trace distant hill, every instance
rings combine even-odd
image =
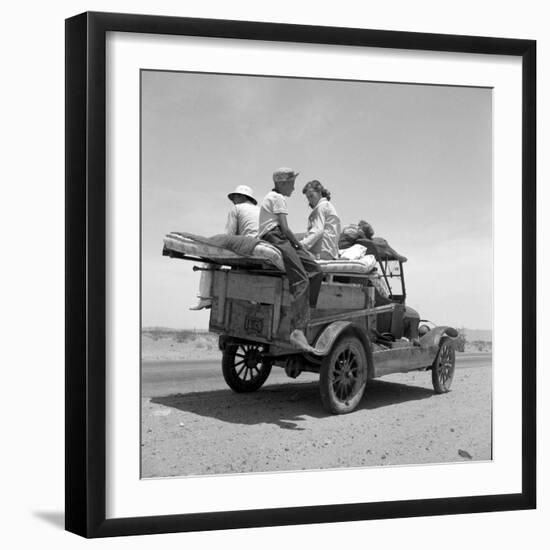
[[[200,335],[209,334],[208,330],[204,329],[177,329],[166,327],[144,327],[141,334],[150,336],[154,339],[174,337],[181,341],[192,339],[194,335]],[[474,329],[462,328],[459,330],[463,331],[465,336],[468,341],[481,341],[492,342],[492,330],[488,329]]]
[[[206,329],[177,329],[166,327],[143,327],[141,332],[143,336],[148,336],[155,340],[163,338],[172,338],[179,342],[182,342],[195,339],[199,335],[211,334]]]
[[[221,359],[221,353],[218,348],[218,336],[205,330],[195,330],[175,329],[164,327],[143,327],[141,335],[141,345],[142,361],[164,361],[169,360],[186,361],[212,359]]]
[[[475,341],[479,341],[492,342],[492,330],[482,329],[472,329],[464,328],[463,331],[467,341],[471,342]]]
[[[142,346],[142,361],[168,361],[173,360],[182,361],[205,360],[221,360],[221,353],[218,347],[218,335],[211,333],[206,330],[190,329],[176,329],[165,327],[143,327],[141,336]],[[468,352],[492,352],[492,330],[461,329],[465,335],[466,341],[456,350]]]

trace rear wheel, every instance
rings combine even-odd
[[[263,358],[263,354],[266,350],[262,344],[228,344],[225,348],[222,359],[222,372],[226,382],[231,389],[239,393],[256,391],[262,386],[267,379],[271,371],[272,364]]]
[[[455,351],[453,343],[449,339],[445,339],[440,344],[440,348],[432,366],[432,382],[435,392],[439,394],[448,392],[450,390],[455,370]]]
[[[356,336],[343,336],[335,345],[329,354],[323,359],[320,370],[320,391],[322,403],[327,410],[334,414],[344,414],[353,411],[359,403],[365,391],[367,379],[367,360],[365,350],[361,341]]]

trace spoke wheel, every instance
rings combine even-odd
[[[226,348],[223,354],[222,361],[222,371],[225,381],[231,389],[238,393],[255,391],[259,389],[267,379],[271,371],[271,363],[264,360],[262,355],[266,351],[265,346],[258,344],[229,344]]]
[[[432,381],[435,392],[439,394],[448,392],[450,390],[455,370],[455,350],[453,344],[450,340],[447,339],[442,341],[437,355],[432,366]]]
[[[359,339],[353,336],[344,336],[335,345],[327,357],[323,359],[320,371],[320,393],[323,404],[328,411],[334,414],[344,414],[353,411],[360,401],[365,391],[367,379],[367,362],[366,355],[363,345]]]

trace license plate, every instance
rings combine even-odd
[[[244,327],[246,332],[250,334],[258,334],[256,335],[262,334],[263,330],[263,325],[264,323],[262,318],[247,316],[245,319],[245,325]]]

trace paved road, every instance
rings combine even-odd
[[[199,391],[210,383],[209,388],[214,389],[227,387],[222,377],[220,361],[204,360],[206,361],[186,362],[163,361],[159,362],[144,362],[142,369],[142,397],[156,397],[169,394]],[[491,367],[492,355],[487,353],[471,353],[467,354],[456,353],[456,368]],[[290,382],[311,382],[318,379],[318,375],[313,373],[302,373],[296,381],[288,378],[282,368],[274,367],[266,384]]]

